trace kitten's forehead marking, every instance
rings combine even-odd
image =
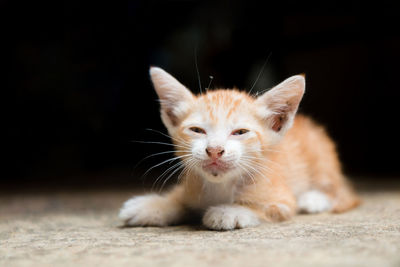
[[[238,109],[241,105],[247,103],[249,104],[254,101],[251,97],[244,93],[236,90],[218,90],[209,92],[207,94],[199,96],[199,100],[203,102],[205,105],[208,116],[209,115],[210,119],[216,122],[220,119],[229,119]]]

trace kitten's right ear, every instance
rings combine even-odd
[[[302,75],[296,75],[287,79],[257,98],[256,102],[260,107],[260,114],[267,123],[268,127],[274,132],[276,137],[281,137],[291,127],[300,102],[303,96],[305,89],[305,77]]]
[[[152,82],[160,100],[161,108],[161,116],[164,123],[169,130],[172,127],[176,127],[179,123],[180,119],[189,109],[194,98],[193,94],[183,85],[179,82],[172,76],[160,68],[156,67],[150,67],[150,74]]]

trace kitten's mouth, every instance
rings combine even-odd
[[[224,162],[217,160],[215,161],[209,161],[204,163],[206,164],[203,164],[203,170],[210,173],[214,176],[218,176],[219,175],[227,172],[230,168],[228,164]]]

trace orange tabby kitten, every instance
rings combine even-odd
[[[287,220],[297,212],[316,213],[328,211],[335,212],[343,212],[358,205],[359,199],[351,189],[342,174],[334,144],[322,128],[305,116],[295,115],[305,90],[305,79],[300,74],[289,78],[265,93],[257,97],[235,90],[214,90],[198,95],[194,95],[173,77],[159,68],[153,66],[150,70],[151,78],[161,103],[161,117],[174,143],[177,156],[181,158],[184,168],[180,182],[164,195],[151,194],[135,197],[124,203],[119,215],[128,226],[162,226],[180,223],[193,211],[201,212],[203,224],[210,229],[225,230],[255,226],[264,221],[276,221]]]

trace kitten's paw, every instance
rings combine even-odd
[[[299,212],[308,213],[318,213],[331,210],[332,206],[332,204],[330,200],[327,195],[317,190],[312,190],[306,192],[299,196],[297,203],[298,208]]]
[[[293,216],[294,214],[294,212],[288,205],[280,203],[275,203],[277,204],[269,204],[266,208],[265,212],[267,217],[271,219],[273,221],[282,221],[287,220]]]
[[[236,228],[244,228],[249,227],[256,226],[260,224],[260,220],[254,212],[247,208],[242,206],[236,205],[220,205],[222,206],[211,207],[206,211],[204,215],[202,220],[204,225],[210,229],[219,230],[232,230]]]
[[[165,197],[158,195],[147,195],[134,197],[124,203],[121,209],[120,208],[119,218],[122,219],[127,226],[165,226],[174,223],[180,219],[182,215],[183,211],[182,207],[178,203],[171,201]]]

